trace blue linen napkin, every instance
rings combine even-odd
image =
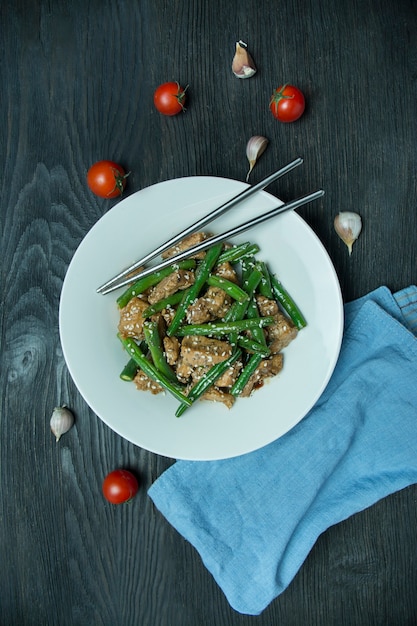
[[[339,360],[327,388],[315,406],[299,424],[284,436],[260,450],[233,459],[200,462],[178,461],[151,486],[149,494],[156,506],[173,526],[198,550],[204,563],[236,611],[252,615],[260,614],[270,602],[286,589],[306,558],[319,535],[331,526],[370,506],[380,499],[417,481],[417,299],[417,286],[412,286],[393,294],[384,286],[358,300],[345,305],[345,330]]]

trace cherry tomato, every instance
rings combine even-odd
[[[104,198],[114,198],[122,194],[126,184],[126,179],[129,173],[126,174],[123,168],[117,163],[107,160],[103,160],[97,162],[90,167],[87,174],[87,182],[90,190],[98,196]]]
[[[104,479],[102,486],[103,495],[108,501],[114,504],[119,504],[127,502],[133,498],[137,494],[139,487],[136,477],[128,470],[119,469],[111,472]]]
[[[300,118],[305,109],[305,99],[303,93],[298,88],[291,85],[286,84],[276,89],[270,99],[269,107],[274,117],[282,122],[293,122]]]
[[[186,97],[186,90],[188,86],[184,89],[180,86],[178,82],[167,82],[161,85],[154,91],[154,104],[157,110],[164,115],[169,116],[173,116],[185,110],[184,106]]]

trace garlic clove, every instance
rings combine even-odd
[[[247,50],[247,44],[240,40],[241,41],[236,42],[236,48],[235,53],[232,64],[232,70],[235,76],[243,79],[248,78],[254,75],[257,70],[253,60]]]
[[[356,241],[359,236],[362,229],[362,221],[360,216],[356,213],[347,211],[348,212],[340,212],[334,220],[334,227],[336,232],[342,240],[347,245],[349,252],[351,256],[353,243]]]
[[[56,442],[58,442],[61,436],[70,430],[74,423],[74,417],[71,411],[64,405],[61,407],[55,407],[52,414],[50,421],[50,427],[52,432],[56,438]]]
[[[266,137],[260,136],[253,136],[247,141],[246,151],[246,155],[249,162],[250,166],[246,179],[248,181],[250,174],[259,158],[263,153],[266,149],[269,141]]]

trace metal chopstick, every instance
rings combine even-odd
[[[101,292],[103,295],[109,293],[117,288],[125,286],[139,279],[164,268],[174,264],[190,256],[193,256],[217,243],[221,242],[245,231],[284,212],[295,209],[323,196],[325,191],[319,190],[279,206],[223,233],[209,238],[190,248],[176,255],[169,258],[154,266],[150,267],[123,281],[116,284],[112,284]]]
[[[160,254],[167,249],[173,246],[190,234],[196,231],[215,219],[229,209],[258,191],[260,191],[279,178],[292,170],[303,162],[303,158],[297,158],[279,170],[270,175],[266,178],[255,185],[244,190],[223,204],[164,243],[148,254],[131,265],[96,289],[98,293],[107,293],[106,289],[112,284],[117,282],[121,279]]]

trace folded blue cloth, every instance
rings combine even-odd
[[[203,561],[225,594],[231,606],[240,613],[257,615],[288,586],[306,558],[319,535],[329,527],[368,507],[380,499],[417,481],[417,290],[413,285],[393,295],[384,286],[361,299],[345,305],[345,330],[339,360],[327,388],[315,406],[301,422],[284,436],[260,450],[229,460],[201,462],[178,461],[151,486],[149,494],[157,507],[167,519],[199,552]]]

